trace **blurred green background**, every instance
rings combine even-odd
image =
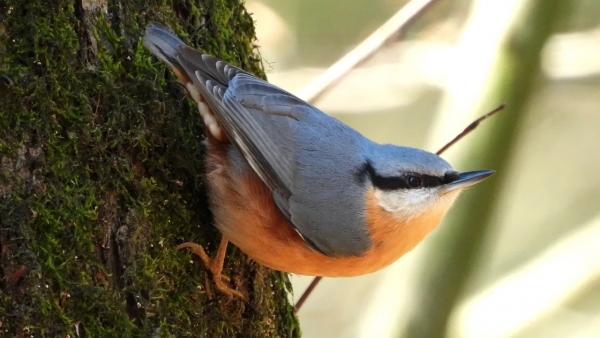
[[[305,337],[600,337],[600,1],[590,0],[536,1],[440,0],[415,22],[397,39],[380,50],[373,58],[348,74],[336,87],[314,104],[377,141],[417,147],[435,151],[463,129],[471,120],[505,101],[508,107],[443,156],[459,170],[491,168],[500,171],[493,178],[465,192],[441,226],[416,249],[389,268],[371,275],[346,279],[325,279],[302,308],[300,318]],[[408,1],[392,0],[345,2],[326,0],[251,0],[246,4],[256,21],[260,48],[270,82],[296,93],[395,14]],[[294,276],[297,299],[311,278]]]

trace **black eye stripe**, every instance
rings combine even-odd
[[[422,176],[423,182],[423,186],[426,187],[434,187],[439,186],[444,184],[443,180],[441,178],[433,176],[423,175]]]
[[[414,173],[408,173],[401,176],[382,176],[376,172],[371,163],[368,160],[357,173],[356,175],[359,182],[363,183],[366,178],[370,179],[373,186],[379,189],[384,190],[413,189],[437,187],[450,182],[455,179],[456,174],[450,173],[446,174],[443,178],[439,177]],[[413,186],[409,183],[410,177],[417,177],[420,181],[420,185]]]
[[[453,171],[445,174],[443,178],[443,184],[447,184],[457,180],[459,177],[459,173],[454,171]]]

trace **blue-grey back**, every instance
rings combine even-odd
[[[362,254],[371,246],[365,224],[364,190],[355,174],[364,160],[362,155],[371,142],[352,129],[284,90],[212,56],[205,54],[186,45],[165,26],[153,22],[147,29],[144,43],[151,51],[172,67],[186,86],[192,85],[208,104],[221,127],[252,169],[272,191],[274,201],[282,213],[303,237],[310,246],[328,255],[356,256]]]
[[[353,129],[310,105],[290,96],[282,97],[272,103],[280,112],[284,102],[291,106],[288,112],[289,116],[273,115],[264,115],[264,111],[271,111],[270,105],[250,112],[262,117],[265,129],[271,138],[279,147],[281,156],[289,158],[292,164],[292,179],[289,186],[291,195],[279,205],[283,213],[287,212],[291,222],[310,244],[327,255],[356,256],[365,252],[371,244],[365,225],[364,183],[360,181],[357,175],[365,159],[363,154],[373,143]],[[234,84],[230,89],[235,97],[242,97]],[[244,101],[245,105],[253,105],[257,102]]]

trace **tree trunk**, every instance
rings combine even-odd
[[[220,238],[207,207],[203,170],[202,124],[196,110],[169,70],[143,47],[140,40],[149,19],[167,24],[192,45],[264,77],[254,46],[254,23],[239,0],[0,0],[0,332],[8,336],[44,337],[219,336],[268,337],[299,336],[298,323],[287,298],[291,288],[287,275],[263,268],[230,246],[224,273],[232,277],[232,284],[250,297],[248,302],[229,300],[214,292],[212,282],[199,261],[188,253],[174,251],[175,245],[193,240],[215,253]]]

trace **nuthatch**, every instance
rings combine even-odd
[[[458,173],[444,160],[435,154],[413,148],[374,143],[353,129],[290,93],[225,62],[189,47],[163,25],[152,23],[147,27],[144,43],[146,47],[168,65],[182,82],[197,105],[204,122],[208,139],[206,169],[210,205],[216,225],[223,236],[216,258],[210,259],[201,246],[194,243],[184,243],[177,248],[190,247],[212,273],[217,289],[230,296],[244,296],[226,285],[228,278],[221,274],[228,240],[258,263],[276,270],[305,275],[336,277],[358,276],[379,270],[391,264],[413,248],[437,226],[462,189],[481,181],[494,173],[491,169]]]

